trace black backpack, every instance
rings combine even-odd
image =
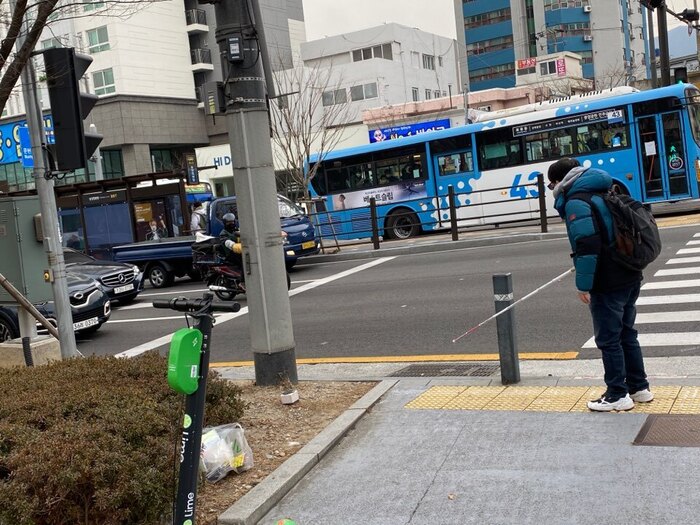
[[[592,193],[578,193],[569,197],[579,199],[588,203],[596,216],[600,231],[603,232],[603,238],[609,248],[608,254],[612,260],[621,266],[634,271],[641,271],[657,258],[661,251],[662,245],[658,228],[651,211],[640,202],[627,195],[616,194],[611,192],[595,194],[603,199],[611,215],[613,222],[613,239],[607,239],[607,229],[599,208],[591,202]]]

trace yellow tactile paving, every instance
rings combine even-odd
[[[534,400],[526,409],[529,411],[544,411],[567,412],[571,410],[590,388],[587,387],[559,387],[555,388],[548,388]]]
[[[406,405],[406,408],[423,409],[438,409],[443,408],[446,404],[468,388],[465,386],[437,386],[431,388]]]
[[[444,406],[445,410],[481,410],[490,402],[507,388],[503,386],[471,386]]]
[[[586,402],[599,397],[604,393],[604,387],[570,387],[564,386],[556,387],[534,386],[437,386],[429,389],[410,402],[404,407],[413,409],[472,410],[499,410],[555,412],[589,412]],[[631,413],[682,414],[700,414],[700,386],[658,386],[653,388],[655,399],[650,403],[637,403]]]

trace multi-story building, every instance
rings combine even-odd
[[[167,170],[182,166],[186,154],[193,153],[195,147],[227,141],[224,119],[205,119],[196,88],[206,81],[222,80],[218,45],[215,39],[216,20],[213,5],[200,6],[195,0],[170,0],[140,4],[83,0],[83,6],[75,5],[73,16],[51,20],[36,48],[60,46],[70,47],[92,56],[93,60],[84,80],[86,90],[101,97],[88,119],[104,137],[101,147],[104,176],[108,178]],[[292,61],[293,49],[304,36],[302,0],[260,0],[271,60],[276,68],[290,67]],[[19,84],[4,109],[0,126],[3,153],[0,157],[0,182],[5,182],[9,189],[24,189],[33,185],[30,173],[24,170],[17,159],[14,128],[24,120],[24,107]],[[65,178],[64,182],[86,181],[86,174],[77,172]],[[45,111],[50,111],[47,93],[40,93]],[[8,29],[0,24],[0,35]],[[39,59],[38,75],[43,75]]]
[[[516,85],[516,77],[520,72],[516,66],[519,61],[564,51],[576,53],[582,57],[583,77],[595,80],[596,87],[609,87],[628,83],[649,77],[650,71],[650,50],[648,42],[646,9],[636,0],[455,0],[455,5],[462,4],[462,10],[470,90],[474,91],[496,87],[511,87]]]

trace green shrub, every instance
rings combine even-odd
[[[158,524],[171,511],[175,482],[176,439],[181,425],[183,398],[168,388],[166,377],[167,361],[155,351],[133,359],[94,357],[65,361],[34,368],[0,369],[0,523],[9,525],[140,524]],[[208,380],[206,418],[205,424],[216,425],[239,421],[244,409],[239,389],[211,373]]]

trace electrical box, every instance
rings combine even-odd
[[[226,103],[223,82],[207,82],[200,86],[200,96],[204,106],[204,111],[206,115],[223,115],[226,111]]]
[[[42,242],[37,240],[41,232],[37,232],[35,225],[35,218],[40,212],[39,197],[33,196],[25,197],[0,197],[0,273],[34,304],[53,300],[53,295],[50,283],[45,280],[44,274],[49,268],[46,254]],[[17,302],[0,286],[0,304],[14,304]]]

